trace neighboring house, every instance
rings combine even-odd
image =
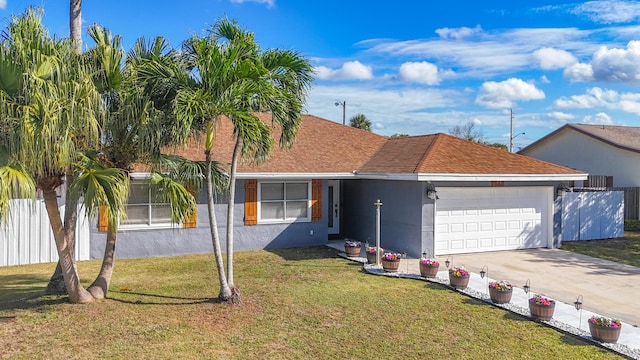
[[[604,189],[624,191],[624,219],[640,219],[640,127],[576,124],[568,124],[563,126],[521,150],[520,154],[572,168],[590,174],[586,181],[567,185],[571,187],[604,190]]]
[[[586,186],[613,187],[640,187],[640,127],[576,124],[567,124],[547,135],[521,150],[519,154],[550,162],[578,170],[589,174],[591,178],[604,177],[603,183],[597,183],[593,180],[584,184]]]
[[[276,149],[269,161],[260,165],[243,164],[239,166],[235,204],[235,249],[241,250],[323,245],[330,239],[352,238],[373,244],[375,240],[375,200],[381,200],[381,246],[416,257],[426,250],[432,256],[458,253],[554,246],[554,209],[555,187],[566,182],[586,180],[587,175],[582,172],[442,134],[395,138],[389,138],[305,114],[294,145],[290,150]],[[166,204],[153,203],[154,193],[143,179],[145,174],[133,174],[134,182],[131,187],[127,221],[119,227],[117,256],[122,257],[140,257],[212,252],[205,194],[197,194],[199,216],[192,221],[178,226],[170,224]],[[233,146],[232,127],[228,120],[217,125],[213,157],[220,161],[230,161]],[[91,231],[91,257],[102,257],[106,235],[94,226]],[[204,160],[203,141],[192,140],[187,148],[176,152],[194,160]],[[227,199],[222,197],[217,200],[216,210],[223,247],[225,240],[225,216]],[[269,114],[262,114],[263,121],[270,123]]]

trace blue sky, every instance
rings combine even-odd
[[[316,77],[307,101],[306,112],[342,123],[342,109],[336,102],[345,100],[347,120],[358,112],[372,120],[374,132],[385,135],[404,133],[415,135],[449,131],[454,126],[474,122],[487,141],[508,144],[510,109],[514,112],[514,135],[526,132],[514,138],[514,149],[525,146],[566,123],[583,123],[640,126],[640,2],[618,1],[565,2],[557,1],[366,1],[234,0],[132,1],[83,1],[83,25],[98,23],[123,36],[126,50],[139,37],[166,36],[174,47],[193,34],[202,34],[218,18],[224,16],[238,20],[242,27],[254,32],[261,47],[293,49],[310,59],[316,70]],[[63,37],[68,35],[68,1],[36,1],[0,0],[0,20],[4,29],[12,14],[20,14],[30,5],[45,7],[45,25],[53,33]]]

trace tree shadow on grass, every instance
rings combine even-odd
[[[325,246],[314,246],[316,247],[293,248],[275,249],[271,249],[267,250],[267,251],[279,256],[288,261],[315,260],[319,259],[323,259],[338,258],[339,251],[335,249]]]
[[[166,295],[146,293],[126,291],[112,291],[109,292],[108,299],[114,301],[122,303],[141,305],[189,305],[207,303],[224,303],[217,298],[187,297],[183,297]],[[142,300],[146,298],[151,298],[155,300]],[[123,297],[115,297],[112,295],[118,295]],[[166,301],[161,301],[157,299],[163,299]],[[134,299],[133,297],[139,297]]]

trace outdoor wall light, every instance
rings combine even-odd
[[[427,193],[427,198],[433,200],[439,199],[438,195],[437,197],[437,192],[435,186],[432,184],[428,184],[427,190],[426,195]]]
[[[451,264],[452,266],[453,258],[449,256],[446,258],[445,265],[448,269],[449,268]]]
[[[425,259],[427,259],[429,254],[429,249],[424,249],[423,254],[422,252],[422,257]]]
[[[528,278],[524,286],[523,287],[524,292],[527,294],[529,293],[530,289],[530,281]]]

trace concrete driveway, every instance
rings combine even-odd
[[[479,273],[484,266],[488,266],[488,277],[497,280],[508,280],[515,286],[521,288],[529,278],[532,293],[539,293],[568,304],[573,304],[579,295],[583,295],[583,308],[606,316],[618,318],[632,325],[640,326],[640,268],[630,266],[556,249],[531,249],[525,250],[505,251],[455,255],[451,256],[453,265],[458,266],[462,265],[472,272]],[[444,263],[445,257],[437,257],[441,264],[440,270],[446,270]]]

